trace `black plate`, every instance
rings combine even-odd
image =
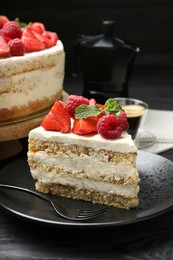
[[[158,155],[153,154],[141,151],[139,153],[137,160],[137,167],[141,181],[140,180],[139,205],[137,208],[128,210],[112,208],[103,216],[100,217],[91,222],[79,222],[66,220],[58,216],[47,202],[45,202],[36,197],[20,192],[10,190],[0,189],[0,205],[12,213],[25,219],[45,224],[63,226],[94,226],[92,227],[101,226],[119,226],[133,223],[145,220],[151,218],[171,209],[173,205],[173,162]],[[0,173],[0,182],[6,184],[16,185],[35,190],[34,189],[34,182],[30,174],[30,173],[26,157],[12,162],[2,169]],[[59,199],[66,203],[70,203],[72,206],[90,208],[100,207],[100,205],[95,205],[88,202],[78,201],[69,199],[59,198],[49,195],[45,195],[48,197],[54,197],[55,200]]]

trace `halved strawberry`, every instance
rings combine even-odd
[[[0,57],[8,57],[10,53],[10,49],[8,45],[2,36],[0,34]]]
[[[0,15],[0,28],[2,28],[5,23],[9,22],[9,20],[6,16],[2,15]]]
[[[71,127],[71,123],[69,115],[67,110],[65,107],[63,102],[61,101],[56,101],[52,107],[50,111],[44,119],[40,126],[44,127],[47,130],[55,130],[63,133],[67,133],[70,132]]]
[[[74,122],[72,130],[72,132],[79,135],[83,135],[87,134],[94,133],[97,131],[97,120],[93,120],[89,118],[85,118],[87,119],[75,119]]]
[[[46,48],[49,48],[55,45],[56,45],[56,44],[58,40],[58,36],[55,32],[45,31],[44,31],[42,35],[44,39],[44,42],[46,46]]]
[[[25,47],[25,51],[28,52],[39,51],[45,49],[45,44],[38,39],[35,35],[30,27],[29,27],[25,29],[24,29],[23,33],[22,38],[21,37],[23,43]]]
[[[45,30],[44,24],[39,22],[35,22],[31,24],[30,27],[32,30],[40,34],[42,34]]]

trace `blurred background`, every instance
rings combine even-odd
[[[17,17],[24,22],[36,21],[43,22],[47,30],[56,31],[63,43],[66,54],[66,70],[65,87],[68,91],[73,93],[75,90],[75,78],[73,87],[68,85],[68,80],[70,76],[70,50],[76,36],[80,34],[89,35],[96,35],[102,33],[102,20],[111,20],[115,21],[115,27],[114,36],[134,43],[140,47],[140,51],[136,56],[135,65],[132,78],[129,85],[130,91],[130,96],[142,99],[143,91],[148,91],[149,95],[146,101],[150,104],[155,91],[160,91],[160,95],[165,95],[163,86],[166,84],[173,88],[173,31],[172,27],[173,21],[173,2],[170,0],[129,0],[66,0],[60,1],[56,0],[42,1],[38,0],[34,2],[28,1],[14,1],[10,0],[1,2],[0,13],[5,15],[12,20]],[[134,84],[139,86],[139,91],[135,89],[135,93],[133,88]],[[160,109],[164,107],[162,103]]]

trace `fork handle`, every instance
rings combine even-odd
[[[30,190],[26,188],[21,187],[12,185],[2,184],[0,182],[0,188],[12,189],[15,190],[22,191],[26,193],[28,193],[34,195],[39,198],[48,202],[51,203],[51,201],[47,198],[40,194],[34,191]]]

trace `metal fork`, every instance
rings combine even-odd
[[[99,209],[93,210],[89,210],[77,209],[73,207],[69,207],[69,205],[65,205],[59,202],[54,202],[46,197],[42,195],[37,192],[30,190],[26,188],[10,185],[4,184],[0,184],[0,188],[3,188],[16,190],[31,194],[36,196],[43,200],[44,200],[51,204],[51,205],[57,214],[66,219],[77,221],[82,221],[87,220],[98,217],[106,213],[109,208],[108,206],[105,206]]]

